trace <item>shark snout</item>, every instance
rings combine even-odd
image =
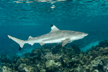
[[[83,36],[87,36],[88,34],[89,33],[84,33]]]

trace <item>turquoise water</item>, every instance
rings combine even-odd
[[[21,51],[19,51],[19,45],[13,41],[8,38],[7,35],[10,35],[20,39],[24,40],[28,39],[29,36],[33,36],[34,37],[42,35],[47,33],[50,32],[51,28],[50,26],[51,24],[56,25],[59,29],[64,30],[70,30],[84,32],[89,34],[88,36],[80,40],[74,41],[75,44],[79,45],[82,50],[88,49],[92,46],[97,45],[99,41],[104,40],[108,40],[108,2],[105,0],[100,1],[90,0],[86,0],[80,1],[82,0],[76,1],[78,0],[70,1],[60,1],[53,4],[52,4],[49,2],[40,2],[34,1],[30,3],[26,3],[29,1],[20,1],[16,2],[13,0],[6,0],[8,1],[1,0],[0,3],[0,54],[1,54],[5,53],[9,55],[13,54],[17,54],[19,55],[23,53],[24,52],[32,51],[30,50],[35,48],[42,47],[38,44],[33,45],[33,47],[31,47],[27,43]],[[53,10],[50,6],[55,5],[55,7]],[[18,3],[18,2],[22,2],[23,3]]]

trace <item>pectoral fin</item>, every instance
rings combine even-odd
[[[63,47],[70,41],[69,37],[67,40],[66,38],[63,42],[62,40],[62,47]]]

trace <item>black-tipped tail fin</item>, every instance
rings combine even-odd
[[[25,42],[26,41],[13,37],[9,35],[7,35],[8,37],[20,45],[21,48],[24,46]]]
[[[19,51],[23,48],[19,47]]]

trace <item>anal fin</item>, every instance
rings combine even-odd
[[[62,47],[63,47],[71,40],[69,38],[62,41]]]
[[[41,46],[45,44],[46,43],[40,43]]]
[[[32,46],[33,46],[34,43],[28,43]]]

